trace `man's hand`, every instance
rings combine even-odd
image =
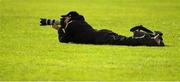
[[[65,17],[64,18],[63,24],[64,23],[65,24],[64,26],[65,28],[65,26],[69,21],[71,18],[72,17],[67,17],[69,16]],[[60,25],[53,24],[52,27],[53,28],[57,30],[60,30],[58,29],[62,28],[64,27],[60,27],[62,26]]]
[[[57,29],[55,30],[59,30],[61,26],[59,25],[54,24],[53,26],[52,24],[52,28]]]

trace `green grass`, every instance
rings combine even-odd
[[[80,81],[89,80],[101,80],[105,81],[109,80],[113,81],[118,80],[136,81],[139,80],[144,81],[148,80],[155,81],[161,81],[180,80],[180,36],[180,10],[180,0],[0,0],[0,80],[76,80]],[[60,15],[66,13],[71,10],[75,10],[85,16],[87,22],[97,29],[110,29],[120,34],[128,36],[133,34],[128,30],[133,26],[142,24],[147,27],[153,30],[161,30],[164,34],[164,40],[167,46],[165,47],[151,47],[141,46],[137,47],[127,46],[95,45],[73,44],[64,44],[58,42],[57,33],[56,31],[49,27],[39,27],[39,18],[44,17],[49,18],[53,18],[58,19]]]

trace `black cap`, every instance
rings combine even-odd
[[[64,15],[61,15],[61,17],[67,17],[65,16],[75,17],[80,15],[75,11],[70,11],[70,12]]]

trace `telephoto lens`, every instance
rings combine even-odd
[[[60,20],[48,19],[44,18],[40,18],[40,26],[52,25],[56,24],[54,25],[60,25]]]

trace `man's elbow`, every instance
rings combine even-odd
[[[64,43],[68,43],[69,41],[61,39],[59,39],[59,42]]]

